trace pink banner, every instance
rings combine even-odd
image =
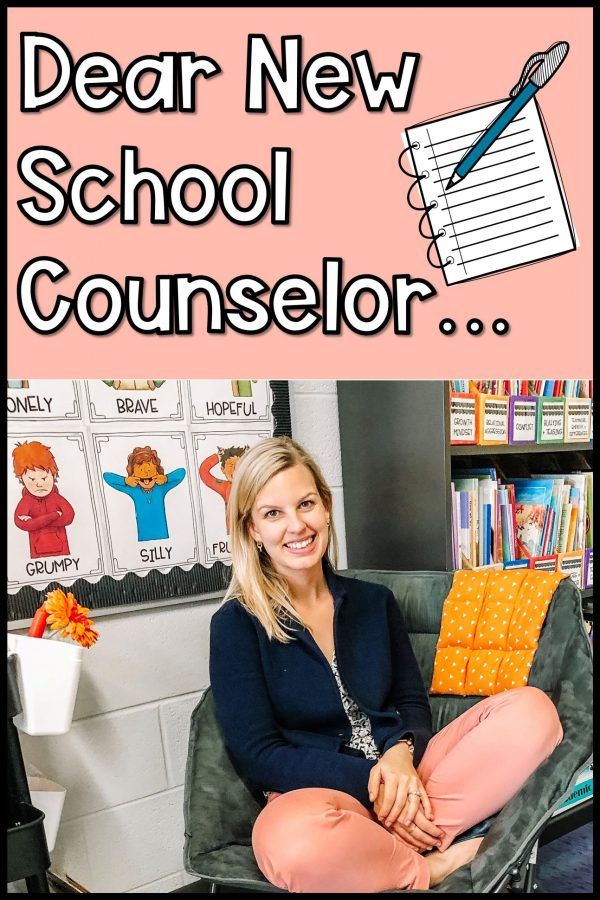
[[[590,377],[592,308],[592,10],[584,8],[145,9],[141,8],[11,8],[8,18],[8,272],[9,374],[13,377],[100,377],[110,370],[130,377],[151,371],[165,377],[227,377],[245,371],[258,378],[446,378],[465,373],[525,377],[546,371],[559,378]],[[569,48],[558,69],[459,184],[446,188],[455,165],[506,104],[528,59],[558,42]]]

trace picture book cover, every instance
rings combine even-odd
[[[534,557],[539,555],[547,510],[552,494],[552,482],[541,480],[531,481],[527,479],[514,480],[515,490],[515,512],[517,524],[517,539],[523,556]]]

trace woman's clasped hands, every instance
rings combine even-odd
[[[413,765],[411,752],[405,743],[401,743],[386,751],[371,770],[368,784],[369,798],[374,804],[374,811],[382,825],[402,839],[410,846],[419,851],[428,850],[438,846],[445,833],[433,823],[433,810],[425,789]]]

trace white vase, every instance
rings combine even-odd
[[[31,735],[53,735],[67,733],[71,726],[80,673],[83,648],[57,640],[30,637],[8,633],[8,653],[16,653],[18,657],[17,674],[20,697],[23,710],[14,720],[16,726],[22,731]]]
[[[50,854],[54,849],[66,793],[65,788],[45,777],[33,776],[28,776],[27,779],[30,792],[32,805],[45,814],[44,823],[47,847]]]

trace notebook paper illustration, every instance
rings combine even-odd
[[[531,100],[498,138],[460,185],[446,191],[447,182],[461,158],[509,101],[494,103],[415,126],[405,131],[417,180],[446,283],[450,285],[552,257],[576,249],[575,235],[564,191],[536,101]]]

